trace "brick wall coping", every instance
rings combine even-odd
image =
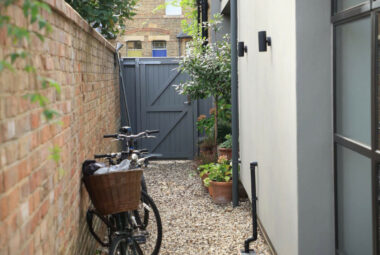
[[[49,4],[53,11],[57,11],[56,12],[70,20],[86,32],[95,38],[107,48],[113,52],[117,52],[114,46],[98,32],[90,26],[86,20],[75,10],[67,3],[63,0],[45,0],[46,3]]]

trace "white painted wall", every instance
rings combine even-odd
[[[334,254],[333,165],[332,120],[331,56],[330,0],[238,0],[239,41],[244,41],[248,48],[248,54],[239,60],[239,97],[240,153],[242,162],[241,178],[246,190],[250,191],[250,177],[249,162],[258,161],[259,166],[257,174],[258,202],[258,215],[277,253],[281,255],[295,255]],[[268,52],[258,53],[258,33],[264,29],[272,39],[272,47],[268,47]]]
[[[298,198],[299,254],[315,255],[326,254],[335,254],[334,223],[334,196],[333,153],[332,80],[332,26],[330,20],[331,10],[331,0],[296,0],[297,75],[297,139],[298,181]]]
[[[285,255],[294,255],[298,253],[297,166],[296,73],[296,41],[295,0],[267,0],[263,1],[242,0],[238,2],[239,32],[239,41],[244,41],[248,48],[248,54],[243,58],[239,58],[239,94],[240,150],[242,163],[241,172],[241,178],[246,190],[250,190],[250,179],[249,162],[258,161],[257,185],[258,191],[258,215],[278,254]],[[258,33],[262,30],[266,30],[268,36],[272,36],[273,46],[268,48],[268,52],[258,52]]]

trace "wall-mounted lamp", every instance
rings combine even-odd
[[[244,54],[248,52],[248,50],[247,46],[245,46],[244,42],[238,42],[238,56],[240,57],[244,57]]]
[[[267,50],[267,46],[271,46],[271,37],[267,37],[266,35],[266,31],[260,31],[259,33],[258,31],[259,47],[259,52],[266,52]]]

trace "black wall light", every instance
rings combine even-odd
[[[259,52],[266,52],[267,50],[267,46],[271,46],[271,37],[267,37],[266,35],[266,31],[260,31],[259,33],[258,31],[259,47]]]
[[[238,55],[239,57],[243,57],[244,55],[244,54],[248,52],[248,50],[247,46],[245,46],[244,42],[238,42]]]

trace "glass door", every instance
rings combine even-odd
[[[334,27],[334,131],[335,153],[335,191],[336,253],[341,255],[372,254],[379,254],[378,246],[379,242],[379,200],[378,196],[380,159],[379,141],[380,137],[380,92],[380,61],[378,47],[380,38],[379,23],[380,17],[372,1],[352,0],[335,0],[332,20]]]

